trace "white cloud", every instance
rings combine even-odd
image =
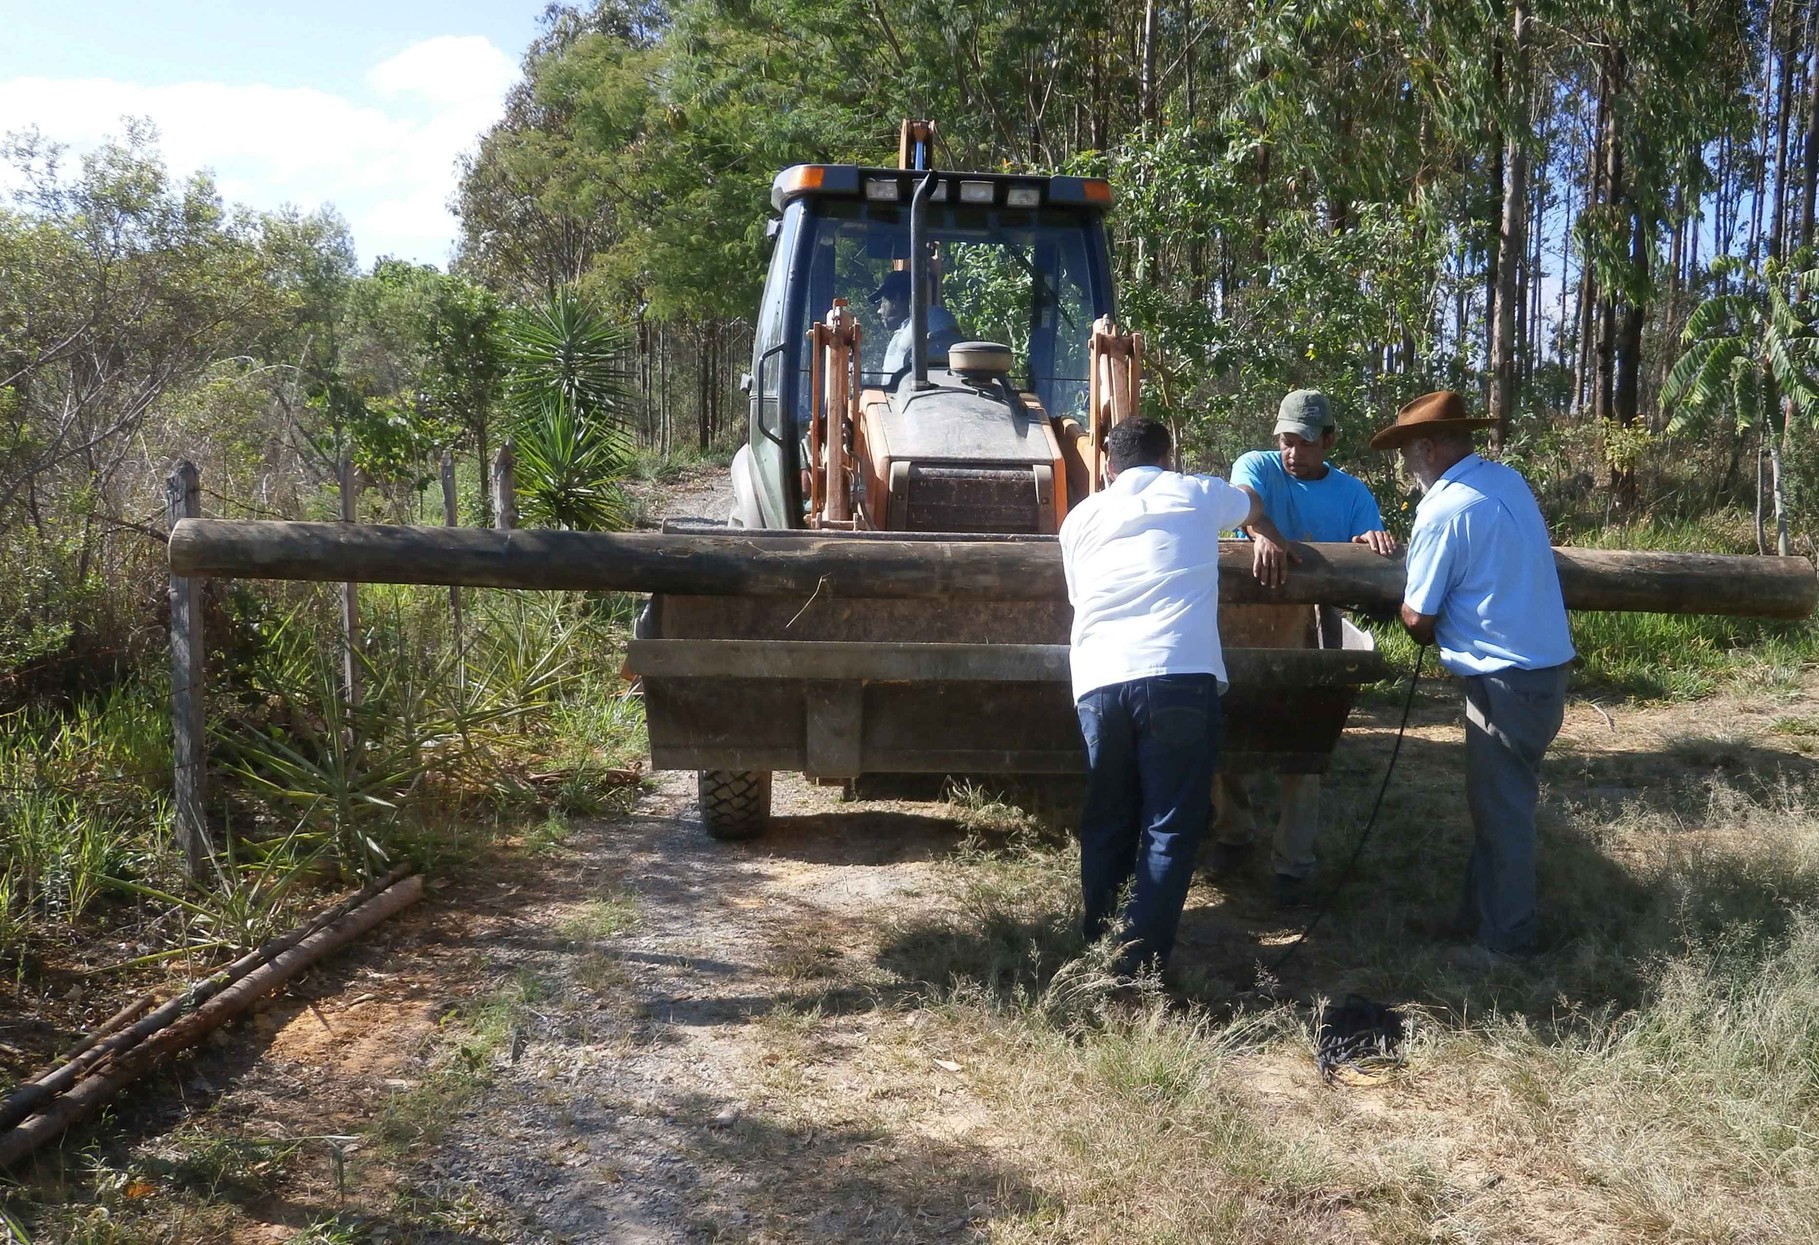
[[[212,168],[227,199],[269,210],[289,202],[307,210],[332,202],[348,220],[364,259],[388,253],[424,262],[445,263],[457,228],[445,205],[455,189],[455,161],[498,116],[503,95],[518,75],[513,61],[484,38],[443,36],[417,43],[373,68],[366,77],[377,102],[367,103],[315,89],[196,82],[151,87],[110,79],[17,78],[0,83],[0,132],[32,127],[79,152],[120,131],[123,116],[147,116],[158,126],[165,163],[176,176]]]
[[[380,94],[391,97],[412,95],[453,109],[470,105],[478,99],[494,105],[519,75],[516,63],[482,36],[440,36],[413,45],[372,69],[366,79]]]

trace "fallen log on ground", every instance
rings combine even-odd
[[[80,1057],[8,1098],[9,1106],[27,1090],[35,1091],[26,1118],[0,1135],[0,1170],[10,1166],[100,1107],[119,1090],[146,1073],[159,1059],[189,1046],[319,960],[421,898],[424,879],[415,874],[397,879],[372,894],[363,891],[350,908],[348,900],[294,932],[235,962],[230,969],[248,965],[235,979],[217,986],[207,999],[183,1015],[183,1006],[196,1002],[190,994],[171,1001],[137,1024],[96,1044]],[[147,1031],[146,1023],[162,1015],[163,1021]],[[261,954],[282,943],[274,954]]]
[[[543,590],[608,590],[696,595],[813,596],[913,599],[1054,600],[1066,597],[1059,547],[1053,540],[901,539],[887,533],[859,538],[813,532],[607,533],[185,519],[173,529],[168,546],[172,571],[183,576],[409,583]],[[1819,582],[1806,559],[1558,548],[1555,553],[1569,609],[1722,614],[1791,619],[1808,617],[1819,598]],[[1232,541],[1221,550],[1221,599],[1231,603],[1315,603],[1372,608],[1399,605],[1405,578],[1402,562],[1351,544],[1296,545],[1303,559],[1281,589],[1265,589],[1251,576],[1249,544]]]
[[[61,1055],[61,1059],[66,1062],[76,1059],[102,1040],[142,1017],[156,1006],[158,1001],[155,993],[148,993],[140,996],[118,1010]],[[37,1080],[55,1073],[56,1068],[49,1068],[31,1078]],[[0,1121],[0,1127],[12,1121]]]
[[[36,1110],[38,1106],[75,1082],[87,1069],[108,1056],[130,1048],[198,1006],[267,961],[296,944],[325,925],[353,910],[411,873],[410,865],[399,866],[295,929],[273,939],[202,979],[189,989],[158,1006],[129,1027],[122,1027],[122,1013],[117,1013],[68,1054],[64,1063],[15,1088],[0,1103],[0,1129],[10,1128]]]

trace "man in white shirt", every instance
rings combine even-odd
[[[1409,541],[1402,621],[1413,639],[1438,645],[1442,666],[1461,679],[1466,694],[1466,795],[1475,838],[1457,925],[1476,940],[1473,955],[1524,954],[1534,951],[1537,931],[1536,826],[1540,761],[1562,724],[1569,664],[1574,655],[1550,537],[1530,487],[1513,468],[1481,458],[1473,451],[1471,432],[1495,421],[1469,418],[1457,393],[1439,392],[1417,399],[1371,441],[1376,450],[1396,449],[1423,492]]]
[[[1071,666],[1074,693],[1088,756],[1088,789],[1079,827],[1085,936],[1091,942],[1110,932],[1123,944],[1119,968],[1126,973],[1166,967],[1210,812],[1210,793],[1222,728],[1219,697],[1227,684],[1217,620],[1219,532],[1245,524],[1281,541],[1255,492],[1214,478],[1171,471],[1172,439],[1164,424],[1137,417],[1115,426],[1107,436],[1109,486],[1070,509],[1059,534],[1072,609]],[[1131,897],[1114,925],[1116,899],[1128,881]],[[1267,582],[1281,583],[1280,567]]]

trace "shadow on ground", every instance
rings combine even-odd
[[[676,1178],[652,1198],[685,1207],[690,1239],[772,1239],[832,1241],[884,1240],[917,1241],[974,1239],[991,1219],[1029,1212],[1037,1203],[1035,1192],[1010,1168],[981,1147],[851,1125],[838,1119],[794,1127],[767,1117],[725,1120],[726,1103],[709,1095],[683,1097],[672,1109],[671,1122],[680,1131],[689,1162],[676,1165]],[[583,1215],[571,1219],[583,1239],[616,1239],[599,1233],[639,1219],[639,1210],[621,1207],[611,1223]],[[613,1129],[591,1139],[598,1153],[611,1154]]]
[[[1459,707],[1442,694],[1417,699],[1412,724],[1442,729],[1406,737],[1377,821],[1352,868],[1347,868],[1379,788],[1401,714],[1400,703],[1363,706],[1323,785],[1322,891],[1332,896],[1314,931],[1292,955],[1288,949],[1317,909],[1275,910],[1266,842],[1245,877],[1197,884],[1185,913],[1174,965],[1183,995],[1215,1007],[1255,985],[1306,1003],[1351,993],[1416,1002],[1449,1014],[1522,1013],[1542,1033],[1575,1031],[1581,1016],[1645,1004],[1663,960],[1713,937],[1773,947],[1796,909],[1819,904],[1819,872],[1781,865],[1766,854],[1713,849],[1740,813],[1773,808],[1819,788],[1819,764],[1799,754],[1727,734],[1670,736],[1651,749],[1603,751],[1564,740],[1549,754],[1539,826],[1544,948],[1535,959],[1470,974],[1444,964],[1472,835],[1464,804],[1463,747],[1455,736]],[[1080,951],[1071,894],[1055,889],[1045,907],[1007,901],[964,922],[939,915],[895,929],[879,962],[918,989],[940,991],[961,980],[1000,993],[1040,990],[1054,970]],[[1264,840],[1272,802],[1264,779],[1258,808]],[[1654,868],[1633,858],[1643,842],[1658,862]]]

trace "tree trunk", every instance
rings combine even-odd
[[[1815,219],[1819,212],[1819,144],[1819,12],[1815,12],[1809,35],[1813,48],[1809,58],[1807,78],[1807,115],[1804,151],[1804,191],[1798,244],[1803,247],[1812,245],[1815,240]]]
[[[1144,11],[1141,40],[1140,93],[1141,119],[1147,127],[1153,125],[1157,119],[1155,59],[1156,47],[1157,0],[1146,0]]]
[[[1752,268],[1760,265],[1764,200],[1768,191],[1767,176],[1771,123],[1770,97],[1772,86],[1774,39],[1778,6],[1777,0],[1770,0],[1760,98],[1761,123],[1758,134],[1757,156],[1752,194],[1750,228],[1745,262]]]
[[[1770,438],[1770,463],[1774,512],[1777,536],[1776,546],[1778,555],[1785,557],[1790,555],[1791,549],[1786,508],[1781,449],[1792,422],[1793,404],[1791,399],[1783,398],[1783,426],[1779,434]]]
[[[1771,32],[1769,54],[1771,59],[1779,55],[1780,72],[1776,98],[1775,122],[1776,132],[1776,160],[1769,239],[1769,253],[1776,259],[1783,258],[1786,227],[1786,195],[1788,184],[1788,163],[1791,123],[1793,75],[1793,60],[1784,49],[1777,49]],[[1796,19],[1790,18],[1786,24],[1790,31],[1797,29]]]
[[[1759,428],[1757,453],[1756,472],[1755,506],[1754,511],[1756,542],[1759,555],[1766,555],[1765,509],[1766,443],[1766,431]]]
[[[1502,204],[1494,284],[1489,365],[1491,374],[1490,415],[1496,421],[1491,443],[1500,450],[1507,439],[1514,414],[1517,373],[1517,319],[1520,289],[1519,274],[1526,256],[1528,150],[1524,132],[1526,126],[1525,47],[1527,14],[1522,0],[1513,5],[1512,53],[1508,60],[1509,78],[1512,83],[1512,113],[1522,120],[1507,132],[1501,160],[1503,169]]]
[[[1613,205],[1625,202],[1624,169],[1615,101],[1623,93],[1625,68],[1623,50],[1608,45],[1605,51],[1604,87],[1608,95],[1602,106],[1604,126],[1601,138],[1603,203]],[[1615,417],[1618,316],[1615,293],[1607,287],[1599,301],[1593,401],[1593,417],[1602,423]]]
[[[709,448],[711,437],[709,422],[708,397],[710,389],[709,369],[710,361],[706,325],[697,326],[696,335],[697,395],[697,416],[698,448],[704,452]]]
[[[477,446],[477,478],[479,482],[479,526],[490,527],[492,523],[492,507],[487,483],[490,467],[489,444],[489,420],[483,408],[475,413],[474,422]]]

